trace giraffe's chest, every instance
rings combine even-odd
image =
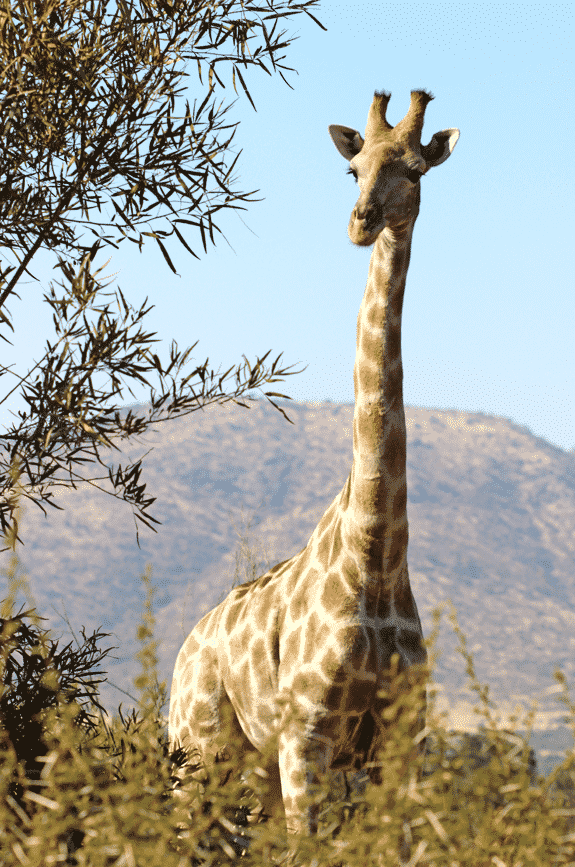
[[[296,583],[295,591],[286,598],[281,580],[271,580],[262,588],[254,586],[231,596],[220,619],[218,643],[218,657],[224,686],[243,730],[257,749],[274,737],[286,707],[285,702],[296,702],[298,715],[303,713],[313,727],[315,720],[328,716],[345,716],[350,722],[338,730],[336,741],[349,739],[358,720],[377,703],[377,693],[385,684],[385,675],[394,653],[398,653],[403,664],[410,664],[405,648],[399,640],[401,631],[397,625],[377,617],[369,618],[360,599],[340,582],[334,589],[328,582],[314,586],[311,575],[302,575]]]
[[[321,705],[330,708],[337,706],[352,705],[354,709],[365,709],[370,705],[372,695],[381,685],[383,673],[389,668],[392,654],[398,650],[393,628],[362,622],[357,619],[330,619],[318,623],[312,618],[287,633],[280,645],[280,663],[278,677],[280,687],[311,698],[316,696]]]

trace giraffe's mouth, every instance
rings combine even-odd
[[[384,227],[384,223],[369,228],[358,221],[351,221],[348,227],[348,235],[353,244],[360,246],[370,246],[374,243]]]

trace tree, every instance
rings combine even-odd
[[[44,504],[55,506],[53,488],[86,481],[131,504],[136,522],[158,523],[148,511],[153,502],[140,479],[142,461],[110,468],[103,451],[161,421],[194,411],[210,403],[231,401],[247,406],[241,399],[265,383],[274,383],[299,371],[279,367],[281,355],[266,367],[267,353],[251,365],[247,360],[223,373],[208,370],[208,360],[190,372],[184,371],[195,344],[181,352],[173,341],[165,362],[152,350],[157,334],[146,331],[142,322],[152,306],[131,307],[119,288],[112,293],[91,269],[98,250],[129,240],[141,249],[147,237],[156,241],[169,267],[175,272],[165,241],[174,234],[190,254],[199,258],[184,235],[190,225],[199,236],[205,253],[220,231],[213,218],[220,210],[245,208],[257,191],[239,192],[232,174],[240,154],[228,157],[238,124],[226,118],[231,106],[215,96],[227,67],[236,93],[238,82],[255,110],[242,70],[256,66],[271,75],[266,63],[285,80],[282,51],[293,42],[277,23],[303,12],[325,30],[309,10],[320,1],[265,0],[265,6],[246,0],[117,0],[108,13],[109,0],[1,0],[0,11],[0,239],[0,245],[18,262],[0,268],[0,336],[5,342],[12,323],[6,304],[24,274],[34,278],[29,266],[40,249],[53,251],[64,280],[42,296],[51,309],[55,333],[40,361],[21,376],[9,366],[0,367],[0,375],[14,377],[0,404],[17,391],[28,405],[0,438],[0,526],[13,546],[18,541],[17,502],[21,494],[45,511]],[[203,95],[179,115],[174,114],[189,60],[198,76]],[[122,399],[136,382],[149,389],[149,406],[140,412],[122,410]],[[100,463],[104,475],[83,472],[86,466]],[[286,396],[269,390],[265,397],[285,415],[272,398]],[[235,378],[235,390],[227,392],[228,379]],[[113,213],[109,220],[102,208],[107,205]]]

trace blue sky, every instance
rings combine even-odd
[[[564,449],[575,448],[575,325],[573,266],[573,94],[571,72],[573,5],[326,2],[315,11],[328,32],[299,15],[287,23],[300,37],[286,54],[292,91],[278,78],[254,71],[246,75],[257,112],[240,96],[230,115],[241,122],[235,140],[243,152],[236,168],[242,190],[259,189],[263,199],[238,216],[226,214],[219,223],[231,246],[222,241],[198,262],[174,240],[169,249],[179,276],[170,271],[152,241],[140,255],[125,241],[107,268],[134,306],[148,296],[156,306],[148,326],[184,347],[199,339],[193,358],[224,368],[272,349],[273,357],[283,351],[285,364],[307,365],[307,371],[274,387],[298,400],[352,401],[355,327],[371,251],[352,247],[345,229],[358,191],[326,130],[331,122],[363,129],[374,88],[392,91],[387,118],[396,124],[408,110],[410,89],[428,87],[437,97],[427,108],[423,139],[426,143],[435,131],[454,125],[462,134],[452,157],[422,180],[422,207],[415,231],[404,307],[403,342],[406,404],[484,412],[508,417]],[[29,283],[20,287],[22,301],[11,301],[18,344],[9,356],[21,373],[32,352],[39,357],[48,313],[41,308],[42,286]],[[32,270],[45,286],[53,276],[43,255]],[[192,69],[189,98],[197,94]],[[191,237],[192,247],[200,252],[199,238]],[[234,96],[229,77],[226,95]]]

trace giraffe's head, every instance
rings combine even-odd
[[[330,135],[337,149],[350,162],[350,173],[354,175],[360,189],[360,196],[352,212],[347,232],[352,242],[361,246],[372,245],[383,229],[388,227],[399,231],[415,220],[419,211],[420,179],[430,168],[444,162],[450,155],[459,137],[459,129],[448,129],[435,133],[427,146],[420,143],[425,109],[432,96],[425,90],[412,91],[410,109],[403,119],[394,128],[386,121],[386,110],[391,94],[376,91],[368,116],[365,139],[356,130],[340,125],[329,125]]]

